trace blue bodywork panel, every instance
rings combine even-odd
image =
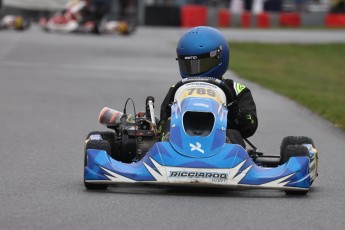
[[[141,161],[134,163],[128,164],[117,161],[111,158],[105,151],[91,149],[87,150],[87,165],[85,168],[85,180],[89,182],[93,180],[99,181],[103,180],[110,183],[148,182],[185,184],[186,178],[193,182],[208,183],[220,186],[234,186],[238,185],[255,186],[261,186],[269,188],[295,187],[308,189],[310,186],[310,178],[308,173],[309,161],[309,157],[292,157],[287,163],[275,168],[266,168],[258,166],[254,163],[245,150],[240,145],[225,144],[221,151],[217,154],[206,158],[194,158],[185,156],[176,152],[169,142],[162,142],[154,144],[154,146]],[[185,172],[190,174],[175,175],[174,172]],[[204,176],[199,174],[205,172]],[[208,176],[207,172],[212,175]]]

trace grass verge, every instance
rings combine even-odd
[[[256,82],[263,86],[288,97],[296,101],[329,120],[336,126],[345,130],[345,44],[314,44],[310,45],[302,44],[273,44],[251,43],[231,43],[230,46],[231,51],[230,68],[242,77],[251,81]]]

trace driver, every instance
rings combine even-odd
[[[255,104],[250,90],[245,86],[230,79],[223,78],[223,76],[228,69],[229,61],[229,47],[228,42],[222,34],[217,30],[211,27],[199,26],[201,27],[195,27],[185,32],[178,42],[177,49],[177,59],[179,66],[180,74],[182,78],[193,77],[212,77],[222,80],[228,86],[235,99],[227,105],[228,110],[227,129],[227,142],[238,144],[245,148],[245,144],[242,138],[247,138],[253,135],[257,129],[258,123]],[[162,140],[166,140],[170,129],[171,105],[174,99],[174,85],[169,90],[161,105],[160,120],[158,124],[158,134]]]

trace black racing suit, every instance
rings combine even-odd
[[[234,101],[228,104],[228,109],[227,130],[228,128],[227,134],[231,141],[245,146],[242,137],[245,138],[252,136],[255,132],[258,126],[258,122],[256,110],[256,106],[252,96],[251,92],[248,88],[243,85],[236,82],[230,79],[222,79],[229,88],[234,96]],[[158,125],[158,133],[164,140],[164,137],[169,130],[170,129],[170,125],[168,121],[171,115],[171,105],[174,99],[174,85],[169,90],[165,98],[162,103],[161,108],[160,117],[160,121]],[[231,131],[228,130],[235,130],[239,132],[241,136],[241,141],[236,137],[234,138]]]

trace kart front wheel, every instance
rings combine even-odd
[[[88,183],[84,181],[84,186],[85,184],[86,189],[91,190],[106,190],[108,186],[109,185],[99,184],[94,184]]]
[[[85,146],[84,161],[84,167],[87,166],[87,150],[90,149],[97,149],[106,151],[109,155],[109,153],[111,150],[111,148],[109,142],[105,140],[93,140],[87,139],[86,142]],[[86,188],[86,189],[93,190],[103,190],[107,189],[108,185],[106,184],[95,184],[89,183],[84,180],[84,184]]]
[[[308,192],[308,190],[298,190],[294,191],[290,190],[285,190],[285,193],[288,195],[295,196],[299,196],[306,195]]]

